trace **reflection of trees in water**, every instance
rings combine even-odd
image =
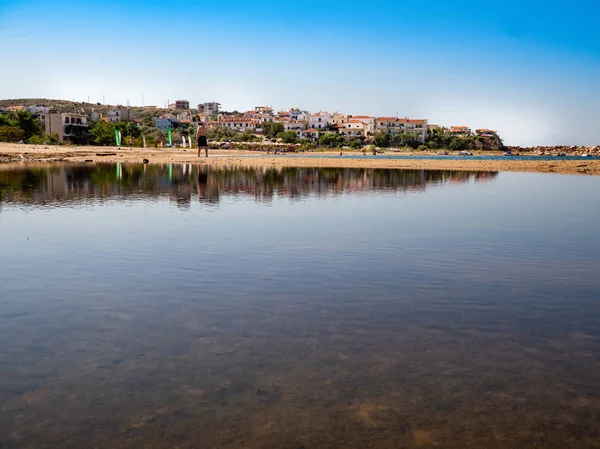
[[[376,191],[397,193],[425,190],[426,186],[485,181],[495,179],[497,172],[484,172],[341,168],[326,168],[218,167],[188,164],[179,165],[115,164],[57,165],[39,168],[19,168],[0,171],[0,201],[45,203],[50,202],[64,202],[91,199],[100,200],[112,197],[167,197],[183,209],[189,208],[194,194],[204,204],[218,204],[222,195],[231,196],[252,196],[258,201],[270,201],[276,197],[285,197],[293,200],[307,197],[348,194],[352,195]]]

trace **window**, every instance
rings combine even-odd
[[[69,117],[65,117],[65,123],[68,124],[70,123]]]

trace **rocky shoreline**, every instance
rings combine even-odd
[[[518,154],[524,153],[538,155],[552,155],[556,156],[562,154],[572,156],[581,156],[586,155],[600,156],[600,145],[598,146],[542,146],[530,147],[510,146],[506,147],[511,153]]]

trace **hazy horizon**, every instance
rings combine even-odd
[[[385,0],[366,4],[351,1],[272,3],[261,0],[249,5],[243,1],[193,3],[174,0],[167,7],[156,1],[131,1],[124,5],[112,0],[101,3],[64,1],[58,6],[37,0],[25,1],[5,0],[0,7],[0,49],[9,65],[0,72],[0,98],[49,98],[97,102],[138,105],[163,106],[169,100],[188,99],[192,107],[204,101],[219,101],[225,110],[245,110],[266,104],[277,110],[293,107],[351,114],[426,118],[433,124],[496,128],[507,145],[600,145],[600,89],[596,83],[600,75],[600,37],[595,33],[594,18],[600,7],[586,4],[566,8],[557,2],[546,2],[543,9],[532,2],[505,1],[501,6],[482,5],[472,0],[449,3],[437,0],[418,6]]]

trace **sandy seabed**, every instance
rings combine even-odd
[[[210,150],[208,158],[197,156],[197,149],[150,149],[83,146],[51,146],[1,143],[0,148],[0,162],[4,162],[3,167],[21,162],[118,162],[141,163],[145,158],[151,163],[205,163],[217,165],[270,166],[303,167],[339,167],[407,169],[528,172],[600,175],[600,160],[552,160],[459,160],[443,159],[429,160],[403,159],[400,154],[398,159],[376,158],[335,158],[340,152],[330,152],[308,153],[310,157],[303,157],[299,154],[291,155],[268,155],[262,151]],[[343,155],[360,155],[360,153],[348,151]],[[411,154],[433,155],[431,153],[419,153],[415,152]]]

